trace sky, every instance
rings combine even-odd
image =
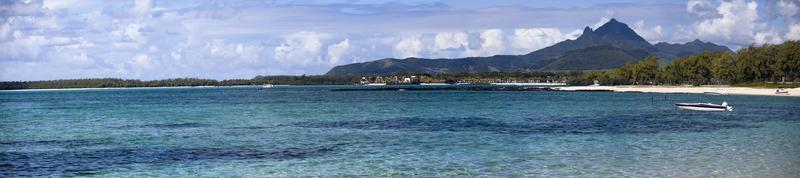
[[[724,45],[735,50],[750,45],[774,44],[800,39],[800,0],[688,0],[609,0],[605,1],[583,0],[406,0],[402,1],[388,0],[313,0],[295,1],[273,0],[192,1],[176,0],[0,0],[0,81],[20,81],[89,78],[116,78],[149,80],[184,77],[216,79],[248,79],[260,75],[320,75],[337,65],[391,58],[421,57],[430,58],[450,58],[507,54],[524,54],[569,39],[577,38],[586,26],[594,29],[613,18],[625,23],[650,42],[683,43],[698,39]]]

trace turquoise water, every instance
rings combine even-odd
[[[88,176],[111,177],[146,176],[191,177],[200,176],[560,176],[603,177],[613,176],[658,177],[796,177],[800,172],[800,98],[791,97],[577,92],[375,91],[331,91],[331,89],[354,86],[291,86],[266,89],[253,87],[67,90],[63,91],[0,91],[0,177],[19,176]],[[694,112],[674,109],[673,104],[679,102],[721,102],[726,101],[734,106],[734,112]]]

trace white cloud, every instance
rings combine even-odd
[[[707,16],[715,14],[714,7],[712,4],[712,1],[706,0],[688,0],[686,8],[687,12],[700,16]]]
[[[400,58],[417,57],[422,50],[422,44],[419,38],[421,38],[418,36],[407,36],[409,37],[405,37],[393,47],[395,57]]]
[[[789,29],[785,36],[786,39],[791,40],[800,40],[800,24],[794,24],[789,26]]]
[[[83,0],[43,0],[42,3],[42,8],[54,10],[68,8],[76,6],[81,6],[79,5],[83,4]]]
[[[640,20],[635,23],[634,23],[632,27],[635,32],[647,40],[651,42],[653,42],[662,41],[663,39],[662,27],[659,25],[654,26],[649,28],[645,26],[644,21],[645,20]]]
[[[320,60],[320,56],[319,54],[322,47],[322,43],[321,40],[328,38],[330,35],[314,32],[309,32],[305,31],[292,34],[285,37],[284,43],[274,49],[274,58],[292,64],[308,65],[317,64]]]
[[[780,14],[786,16],[786,17],[790,17],[795,16],[800,9],[796,3],[792,1],[786,0],[782,0],[778,2],[778,10]]]
[[[133,68],[142,69],[152,69],[153,67],[153,61],[148,55],[144,54],[138,54],[133,57],[133,58],[129,63],[133,65],[135,67]]]
[[[348,52],[350,45],[350,39],[346,39],[334,45],[330,45],[327,50],[327,55],[328,63],[331,64],[338,64],[340,63],[343,56]]]
[[[798,11],[800,11],[800,7],[798,7],[798,2],[790,0],[782,0],[777,3],[777,7],[778,11],[784,18],[787,25],[787,30],[784,36],[787,40],[800,40],[800,21],[798,21]]]
[[[521,49],[523,53],[524,52],[529,52],[543,48],[564,40],[570,38],[567,36],[562,34],[560,30],[553,28],[528,28],[526,29],[515,29],[514,34],[512,45],[515,48]]]
[[[686,37],[730,45],[744,45],[755,42],[772,43],[785,39],[800,39],[800,25],[797,25],[798,1],[792,0],[758,1],[757,14],[748,8],[751,0],[715,1],[690,1],[686,4],[671,3],[633,3],[623,6],[608,6],[602,5],[573,8],[533,8],[509,6],[421,9],[412,3],[343,3],[339,4],[319,3],[312,5],[304,1],[277,6],[254,1],[246,3],[203,1],[196,2],[137,0],[116,1],[98,0],[25,0],[0,3],[0,14],[5,14],[0,23],[0,80],[105,77],[152,79],[175,77],[206,77],[220,79],[234,77],[249,78],[256,75],[277,74],[322,74],[335,64],[374,60],[394,56],[404,57],[449,58],[506,54],[523,54],[565,39],[573,39],[580,35],[582,27],[588,25],[598,27],[613,17],[621,19],[644,19],[640,22],[626,22],[647,40]],[[343,8],[362,10],[370,14],[342,12]],[[751,15],[764,17],[751,19]],[[336,41],[328,41],[333,37],[335,33]]]
[[[468,39],[468,34],[463,32],[457,32],[453,33],[447,32],[443,32],[441,33],[437,33],[435,37],[435,47],[440,50],[451,49],[455,49],[469,46]]]
[[[759,17],[758,9],[758,5],[755,1],[747,2],[743,0],[735,0],[731,1],[722,1],[716,9],[719,16],[702,20],[694,24],[691,32],[695,37],[711,41],[716,41],[735,46],[740,46],[752,43],[771,43],[781,40],[777,33]]]
[[[135,0],[134,5],[135,6],[131,9],[133,14],[138,15],[143,15],[148,13],[153,9],[154,5],[152,0]]]
[[[500,54],[505,51],[503,34],[502,30],[498,29],[491,29],[483,31],[480,35],[482,41],[480,47],[477,51],[472,51],[473,54],[469,56],[488,56]],[[468,55],[471,51],[467,51]]]
[[[777,32],[773,31],[765,31],[763,32],[756,32],[753,38],[754,38],[754,42],[757,44],[775,44],[780,43],[783,41]]]
[[[599,18],[601,19],[593,25],[592,24],[592,29],[597,29],[603,25],[610,21],[610,18],[606,17],[601,17],[603,18]]]
[[[40,57],[42,53],[47,51],[48,46],[60,46],[74,43],[73,39],[62,37],[51,37],[39,35],[27,35],[19,31],[15,31],[12,35],[13,40],[7,42],[3,42],[0,48],[0,58],[4,58],[7,60],[32,61],[37,61],[42,59]]]

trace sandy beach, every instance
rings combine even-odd
[[[739,87],[721,86],[636,86],[627,85],[623,86],[579,86],[557,87],[556,89],[564,91],[602,91],[625,92],[663,93],[683,93],[702,94],[708,92],[718,93],[724,95],[749,95],[772,96],[792,96],[796,97],[800,96],[800,88],[783,89],[789,93],[777,94],[776,91],[778,89],[758,88]]]

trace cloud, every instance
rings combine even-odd
[[[147,69],[152,69],[153,67],[153,61],[148,55],[144,54],[138,54],[133,57],[133,59],[129,62],[134,68]]]
[[[480,48],[476,49],[470,49],[464,52],[468,56],[489,56],[501,54],[504,52],[505,48],[504,44],[505,44],[504,40],[503,31],[500,29],[489,29],[480,33],[480,40],[481,38]]]
[[[348,51],[350,47],[350,39],[346,39],[338,43],[328,46],[327,53],[328,64],[338,64],[340,63],[342,58]]]
[[[784,20],[787,25],[787,30],[785,34],[784,33],[784,38],[792,40],[800,40],[800,21],[798,21],[800,14],[797,13],[800,11],[800,8],[797,1],[786,0],[782,0],[777,3],[777,10],[782,16],[785,20]]]
[[[453,33],[449,32],[443,32],[441,33],[437,33],[435,37],[435,47],[440,50],[453,49],[455,49],[469,46],[468,39],[468,34],[463,32],[457,32]]]
[[[754,43],[759,44],[775,44],[780,43],[783,41],[779,34],[777,32],[773,31],[766,31],[762,32],[756,32],[754,36],[753,35]]]
[[[135,0],[134,5],[131,12],[136,15],[141,15],[148,14],[154,6],[152,0]]]
[[[800,9],[796,3],[797,2],[786,0],[782,0],[778,2],[778,10],[780,14],[787,17],[791,17],[795,16],[798,12],[799,8]],[[790,18],[788,19],[792,19],[794,18]]]
[[[788,31],[785,35],[786,40],[787,39],[794,40],[800,40],[800,24],[794,24],[790,26]]]
[[[524,54],[562,40],[576,38],[584,25],[598,27],[613,17],[619,19],[642,19],[634,23],[623,20],[649,41],[685,42],[694,38],[729,45],[745,45],[755,42],[772,43],[800,37],[798,1],[780,0],[759,4],[755,10],[748,8],[752,1],[701,1],[653,3],[604,3],[574,7],[544,7],[502,2],[458,3],[446,1],[435,3],[411,1],[401,3],[380,1],[339,1],[335,3],[318,1],[267,2],[261,1],[202,1],[196,2],[137,0],[106,1],[102,0],[20,0],[0,3],[0,80],[33,80],[67,78],[112,77],[151,79],[180,77],[229,78],[250,78],[257,75],[280,74],[323,74],[334,65],[375,60],[390,57],[450,58],[507,54]]]
[[[43,0],[42,3],[42,8],[53,10],[62,9],[72,7],[79,6],[82,4],[83,0]]]
[[[686,11],[693,14],[704,17],[708,16],[713,15],[716,13],[713,6],[712,1],[706,0],[689,0],[686,7]]]
[[[743,0],[734,0],[730,1],[722,1],[716,9],[716,13],[720,16],[702,20],[694,24],[691,33],[698,38],[706,40],[721,42],[733,46],[743,46],[752,43],[772,43],[782,41],[775,31],[765,22],[759,16],[758,9],[758,5],[756,1],[747,2]]]
[[[654,26],[649,28],[645,26],[644,20],[640,20],[636,22],[635,22],[632,27],[635,32],[647,40],[651,42],[656,42],[661,41],[664,37],[662,31],[662,27],[659,25]]]
[[[328,38],[330,35],[314,32],[303,31],[305,32],[298,32],[284,37],[285,39],[284,43],[274,49],[274,58],[290,64],[308,65],[317,63],[321,61],[319,53],[322,47],[322,43],[321,40]]]
[[[422,44],[419,38],[421,38],[418,36],[407,36],[409,37],[405,37],[393,47],[394,51],[395,57],[400,58],[417,57],[422,50]]]
[[[597,21],[593,26],[592,24],[592,29],[597,29],[611,20],[610,19],[609,17],[601,17],[599,21]]]
[[[523,52],[531,52],[554,44],[561,41],[568,39],[574,39],[574,37],[569,36],[562,34],[560,30],[553,28],[528,28],[524,29],[515,29],[513,38],[512,47],[519,49]]]

